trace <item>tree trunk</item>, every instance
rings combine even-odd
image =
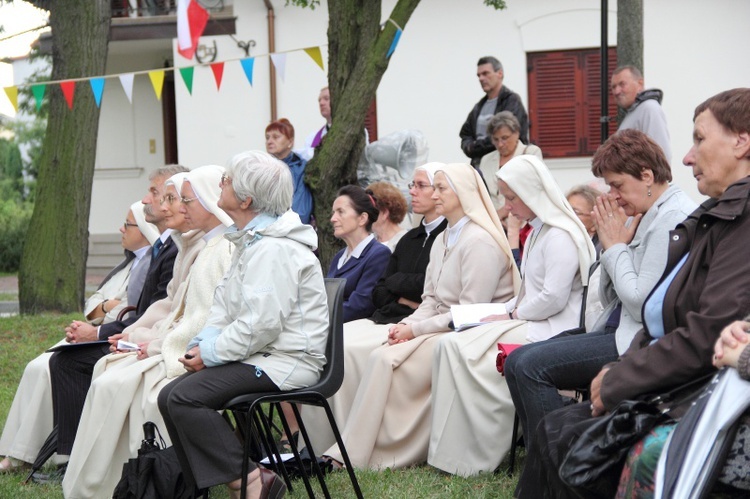
[[[356,184],[357,165],[365,145],[364,132],[365,115],[389,62],[386,56],[396,33],[396,28],[392,22],[386,22],[381,30],[380,24],[382,16],[380,0],[328,0],[329,22],[328,34],[329,50],[329,70],[328,74],[332,111],[332,126],[324,141],[307,167],[306,177],[314,196],[314,212],[318,225],[320,259],[325,271],[341,243],[334,238],[330,222],[331,209],[337,190],[343,185]],[[389,17],[403,29],[420,0],[399,0]]]
[[[80,311],[83,305],[88,241],[88,224],[98,128],[99,112],[88,83],[77,81],[73,110],[69,110],[59,85],[48,85],[49,111],[46,136],[39,168],[35,206],[28,231],[19,273],[19,295],[21,312],[27,314],[53,310],[63,312]],[[110,3],[105,0],[89,0],[57,4],[47,0],[32,1],[38,7],[50,10],[50,25],[52,29],[52,80],[103,75],[105,71],[111,14]]]
[[[636,67],[643,71],[643,0],[618,0],[617,21],[617,51],[618,65],[631,65]]]
[[[631,65],[637,68],[643,72],[643,0],[617,0],[617,60],[618,66]],[[621,122],[625,115],[624,109],[618,109],[618,122]]]

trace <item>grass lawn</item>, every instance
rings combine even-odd
[[[517,463],[515,475],[510,476],[505,471],[468,478],[455,477],[441,473],[426,465],[408,469],[377,472],[362,470],[356,473],[365,498],[510,498],[518,477],[518,470],[522,464],[522,459]],[[79,315],[46,315],[0,318],[0,423],[4,423],[18,383],[27,362],[61,339],[63,327]],[[54,499],[63,497],[61,486],[22,485],[23,474],[0,475],[0,498],[15,498]],[[354,497],[346,472],[337,472],[328,476],[326,482],[333,498]],[[307,497],[303,484],[295,482],[294,492],[287,497],[298,498]],[[228,494],[223,486],[211,490],[211,498],[227,498]],[[504,463],[501,469],[507,469]]]

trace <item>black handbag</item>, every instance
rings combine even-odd
[[[713,375],[713,373],[690,382],[662,395],[646,396],[638,400],[624,400],[607,415],[589,420],[586,428],[568,449],[558,470],[561,480],[585,496],[590,494],[600,497],[613,497],[617,488],[619,476],[630,448],[648,434],[654,427],[677,420],[674,411],[679,408],[683,408],[698,397]]]
[[[123,474],[113,493],[113,499],[160,499],[164,498],[185,499],[193,499],[196,495],[195,488],[187,486],[176,454],[173,447],[165,448],[165,443],[158,429],[154,423],[148,422],[143,424],[144,432],[144,438],[136,458],[132,458],[123,465]]]

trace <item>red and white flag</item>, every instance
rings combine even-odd
[[[200,5],[194,0],[178,0],[177,15],[178,52],[187,59],[192,59],[198,44],[198,40],[204,31],[209,18],[209,13]]]

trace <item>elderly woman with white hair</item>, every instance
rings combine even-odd
[[[123,463],[136,455],[142,439],[141,425],[149,420],[163,427],[156,401],[159,391],[172,380],[186,371],[178,361],[188,343],[200,330],[207,320],[215,288],[229,267],[233,246],[223,235],[233,220],[217,205],[221,191],[219,183],[225,168],[209,165],[194,169],[185,175],[181,183],[179,201],[174,200],[170,207],[182,216],[183,224],[179,230],[189,229],[190,235],[183,234],[175,239],[181,251],[189,255],[197,251],[195,258],[185,269],[175,267],[176,272],[188,271],[183,281],[176,287],[168,313],[150,327],[136,325],[122,336],[138,345],[138,350],[105,356],[94,367],[94,378],[85,402],[79,426],[82,430],[76,437],[63,483],[63,491],[68,498],[104,497],[113,490],[121,475]],[[117,351],[116,338],[112,340],[112,351]]]
[[[322,269],[313,252],[317,245],[317,236],[310,226],[302,224],[298,215],[291,210],[293,188],[291,174],[285,164],[263,152],[253,151],[235,155],[222,178],[219,205],[235,222],[226,237],[236,246],[230,269],[216,291],[208,319],[201,331],[187,346],[187,351],[180,361],[188,372],[163,388],[158,397],[158,404],[188,484],[203,489],[224,483],[237,495],[241,485],[242,444],[218,411],[233,397],[246,393],[289,390],[309,386],[318,380],[324,364],[328,325],[328,309]],[[246,497],[280,497],[286,489],[283,481],[271,471],[250,465]]]
[[[497,173],[499,191],[504,195],[508,209],[517,218],[529,222],[533,229],[525,246],[521,269],[523,280],[519,293],[504,304],[508,313],[483,319],[492,323],[450,335],[445,335],[437,346],[432,367],[432,389],[433,405],[428,463],[444,471],[465,476],[495,470],[510,447],[514,412],[512,401],[505,379],[498,374],[495,363],[498,343],[520,344],[545,340],[562,331],[578,326],[583,290],[588,278],[588,269],[595,259],[595,251],[587,231],[574,212],[544,163],[534,156],[523,155],[512,159]]]
[[[7,417],[0,442],[0,455],[6,456],[0,464],[0,473],[8,472],[33,462],[46,437],[53,430],[51,391],[49,376],[49,359],[53,353],[43,353],[28,363],[25,369]],[[125,257],[104,279],[97,290],[85,301],[84,312],[87,321],[93,325],[104,324],[114,321],[122,309],[137,302],[151,258],[150,245],[159,238],[159,233],[155,226],[145,220],[143,204],[139,200],[130,207],[120,231]],[[63,339],[54,346],[66,345],[67,341]]]

